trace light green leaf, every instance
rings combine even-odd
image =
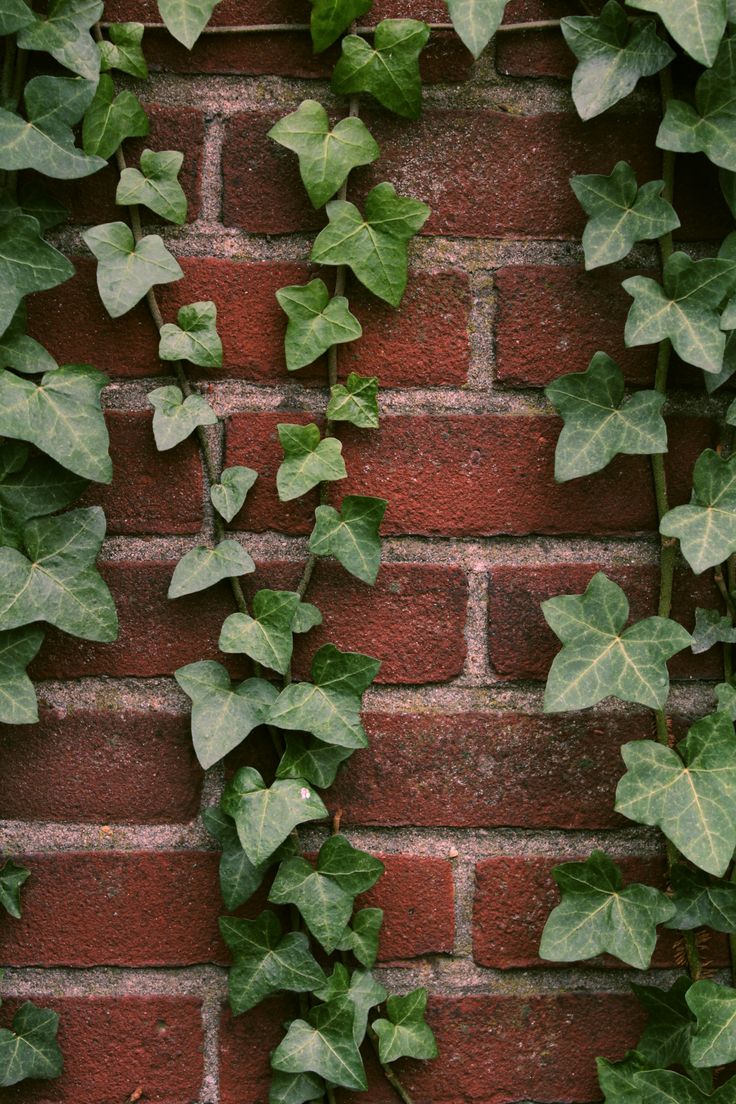
[[[327,810],[318,795],[301,779],[277,779],[271,787],[266,786],[260,773],[252,768],[245,767],[240,769],[226,786],[221,803],[223,811],[234,819],[240,842],[251,861],[257,865],[267,860],[299,824],[309,821],[322,819],[328,815]]]
[[[64,78],[38,75],[25,86],[24,99],[26,118],[6,110],[0,110],[0,168],[11,171],[32,168],[51,178],[75,179],[91,175],[105,166],[105,162],[101,157],[89,156],[75,147],[72,128],[82,117],[91,103],[95,90],[95,84],[82,78]]]
[[[300,603],[299,595],[295,592],[263,589],[255,594],[253,601],[253,617],[243,613],[232,614],[224,621],[218,645],[221,651],[228,653],[244,653],[257,662],[283,675],[289,669],[293,647],[293,620]]]
[[[194,45],[207,24],[215,8],[221,0],[158,0],[158,8],[162,19],[172,36],[190,50]]]
[[[338,962],[324,986],[313,993],[321,1001],[329,1002],[345,996],[355,1007],[355,1014],[353,1032],[356,1045],[360,1046],[366,1034],[369,1010],[387,999],[388,994],[386,990],[373,976],[369,970],[355,970],[351,975],[343,963]]]
[[[279,120],[267,134],[271,139],[298,155],[301,179],[314,208],[320,208],[339,190],[353,168],[371,163],[379,157],[380,150],[363,121],[354,117],[342,118],[331,131],[328,116],[324,107],[315,100],[304,100],[296,111]]]
[[[91,27],[100,19],[105,5],[100,0],[52,0],[45,15],[34,13],[34,22],[24,27],[18,35],[17,46],[25,50],[47,52],[63,66],[90,81],[97,81],[100,69],[100,54],[90,32]]]
[[[310,552],[319,556],[334,556],[348,572],[370,585],[374,584],[380,567],[381,547],[379,529],[388,504],[386,500],[356,495],[347,495],[343,499],[339,512],[330,506],[318,506],[315,511],[316,522],[308,544]]]
[[[718,1087],[712,1094],[704,1092],[692,1081],[678,1073],[668,1070],[656,1070],[638,1074],[636,1080],[639,1084],[648,1104],[722,1104],[736,1104],[736,1077]]]
[[[148,400],[154,407],[153,431],[158,451],[164,451],[174,447],[186,439],[198,426],[213,425],[217,423],[217,416],[203,397],[196,393],[185,397],[180,389],[173,385],[156,388],[148,394]]]
[[[649,1068],[647,1063],[637,1051],[629,1051],[621,1061],[611,1062],[602,1058],[596,1059],[596,1063],[599,1083],[604,1095],[605,1104],[644,1104],[641,1088],[637,1083],[637,1074]]]
[[[382,105],[400,116],[412,119],[418,118],[421,112],[421,95],[422,87],[419,66],[419,56],[429,40],[430,30],[426,23],[411,19],[384,19],[375,29],[372,47],[359,35],[349,35],[342,39],[342,54],[333,72],[331,87],[336,94],[343,96],[363,92],[371,93]]]
[[[83,234],[83,239],[98,261],[97,284],[101,298],[111,317],[116,318],[126,313],[142,299],[153,286],[179,280],[184,276],[178,263],[166,248],[159,235],[146,235],[137,244],[130,229],[123,221],[96,226]]]
[[[33,683],[26,673],[26,668],[38,652],[44,637],[43,630],[32,625],[0,633],[0,724],[32,724],[38,722],[38,713],[35,688]]]
[[[277,301],[289,318],[285,339],[285,351],[287,370],[293,371],[312,363],[332,346],[358,339],[362,334],[362,327],[348,309],[348,301],[343,295],[331,299],[327,287],[321,279],[315,279],[305,286],[295,285],[282,288],[276,292]]]
[[[223,354],[222,343],[216,328],[217,312],[216,304],[210,301],[202,301],[182,307],[178,312],[178,325],[170,323],[164,324],[160,332],[159,358],[164,361],[186,360],[198,366],[209,368],[218,368],[222,366]]]
[[[85,153],[106,159],[112,156],[125,138],[146,136],[149,132],[148,116],[137,98],[132,92],[125,90],[116,95],[113,79],[107,74],[101,74],[94,98],[84,116],[82,142]]]
[[[352,755],[352,750],[326,744],[316,739],[295,734],[287,734],[285,740],[285,749],[277,769],[276,778],[302,778],[323,791],[332,785],[337,775],[340,765]]]
[[[183,153],[176,151],[155,152],[146,148],[140,156],[140,170],[126,167],[121,174],[116,193],[116,204],[121,205],[144,205],[167,220],[181,226],[187,219],[187,198],[177,178],[183,162]]]
[[[255,565],[251,557],[235,540],[223,540],[215,548],[197,547],[185,554],[176,566],[168,591],[168,597],[173,599],[200,591],[216,584],[224,579],[255,572]]]
[[[141,46],[144,30],[143,23],[128,22],[111,25],[108,29],[109,40],[98,44],[101,56],[101,67],[103,71],[117,69],[140,79],[148,78],[148,70]]]
[[[304,633],[309,631],[314,627],[322,623],[322,615],[318,608],[313,604],[302,601],[297,607],[291,625],[292,632],[299,633]]]
[[[717,609],[706,609],[698,607],[695,612],[696,616],[695,626],[692,633],[693,641],[691,648],[694,654],[705,652],[718,643],[736,643],[736,628],[732,623],[730,617],[724,615]]]
[[[665,396],[655,391],[636,392],[624,400],[624,378],[616,363],[603,352],[595,353],[586,372],[564,375],[546,387],[545,394],[566,423],[557,442],[555,457],[555,479],[560,482],[579,477],[601,470],[618,454],[641,455],[667,452],[667,428],[661,413]]]
[[[690,504],[672,509],[661,520],[660,531],[663,535],[680,539],[682,553],[696,575],[727,559],[731,552],[736,551],[736,456],[727,460],[708,448],[698,457],[693,474],[693,494]]]
[[[644,1032],[637,1046],[637,1051],[650,1068],[662,1068],[673,1065],[680,1065],[703,1089],[710,1089],[710,1073],[696,1071],[689,1061],[692,1034],[695,1027],[695,1019],[685,998],[692,983],[688,977],[679,977],[669,990],[651,986],[631,985],[635,995],[647,1012],[648,1018]]]
[[[736,885],[727,881],[714,881],[705,873],[677,863],[671,871],[672,902],[676,909],[675,915],[666,923],[666,927],[678,930],[693,930],[704,926],[725,933],[736,933]]]
[[[297,1019],[292,1022],[284,1039],[271,1056],[271,1064],[275,1069],[290,1073],[313,1072],[323,1077],[329,1082],[348,1089],[367,1090],[367,1083],[361,1057],[353,1036],[354,1007],[351,1001],[344,997],[331,1002],[317,1006],[310,1011],[307,1020]]]
[[[359,280],[374,294],[395,307],[399,306],[406,287],[408,263],[407,254],[408,242],[423,226],[431,212],[427,205],[411,198],[398,196],[392,184],[382,183],[373,188],[365,199],[365,218],[352,203],[342,200],[331,201],[326,207],[329,223],[319,234],[312,247],[311,258],[316,263],[330,265],[348,265]]]
[[[736,721],[736,688],[729,683],[720,683],[716,688],[716,695],[718,703],[718,711],[726,713],[732,721]]]
[[[320,53],[326,49],[357,19],[371,9],[373,0],[309,0],[312,6],[311,19],[311,36],[315,53]]]
[[[700,980],[691,985],[686,995],[687,1004],[698,1021],[692,1037],[689,1057],[696,1068],[706,1068],[728,1064],[736,1058],[736,989],[708,980]]]
[[[284,458],[277,472],[276,484],[280,500],[285,502],[301,496],[322,482],[346,478],[347,474],[342,456],[342,443],[332,437],[321,439],[319,429],[316,424],[299,425],[282,423],[276,426],[284,454]]]
[[[307,1104],[307,1102],[323,1100],[325,1095],[325,1083],[323,1079],[312,1073],[287,1074],[280,1071],[273,1071],[269,1091],[269,1104]]]
[[[233,821],[217,807],[211,807],[203,812],[203,820],[208,831],[220,843],[222,850],[219,868],[219,878],[220,888],[225,906],[229,910],[235,910],[248,901],[261,884],[269,864],[265,863],[255,867],[241,847]]]
[[[378,390],[378,381],[376,377],[364,377],[351,371],[345,385],[337,384],[332,387],[326,413],[327,418],[333,421],[346,421],[360,428],[375,429],[379,424],[379,415],[377,398]]]
[[[16,1012],[12,1024],[12,1031],[5,1028],[0,1029],[0,1087],[8,1087],[26,1079],[51,1079],[59,1076],[63,1068],[63,1058],[56,1041],[59,1019],[58,1014],[48,1009],[42,1009],[30,1002],[24,1002]]]
[[[360,963],[367,968],[371,968],[375,963],[378,952],[380,932],[383,921],[383,910],[374,908],[365,908],[358,911],[353,918],[352,925],[346,929],[337,948],[340,952],[351,952]]]
[[[393,995],[388,998],[386,1005],[388,1019],[379,1019],[373,1022],[373,1028],[379,1038],[379,1055],[381,1062],[390,1063],[402,1057],[407,1057],[425,1060],[437,1057],[438,1051],[432,1030],[426,1023],[424,1018],[427,1004],[427,990],[419,987],[403,997]]]
[[[617,786],[615,809],[623,815],[639,823],[658,826],[684,856],[701,869],[718,876],[725,874],[736,846],[736,814],[733,807],[736,794],[736,739],[733,724],[724,712],[706,715],[689,729],[688,736],[673,749],[651,741],[635,741],[622,746],[622,755],[628,770]]]
[[[220,515],[228,522],[232,520],[242,507],[250,490],[258,478],[258,473],[250,468],[242,466],[234,466],[223,470],[219,483],[212,485],[210,492],[210,497],[213,505]]]
[[[4,36],[12,34],[24,27],[30,25],[34,19],[34,15],[24,0],[0,0],[0,35]]]
[[[495,34],[503,18],[505,7],[509,0],[447,0],[448,11],[455,30],[463,43],[473,55],[477,59]]]
[[[679,45],[697,61],[704,66],[712,66],[720,41],[726,30],[727,5],[725,0],[626,0],[630,7],[659,15],[668,31]]]
[[[26,374],[33,374],[54,371],[59,365],[43,346],[26,334],[26,309],[24,301],[18,308],[9,326],[0,339],[0,368],[10,368]]]
[[[669,100],[656,140],[659,148],[686,153],[704,152],[714,164],[731,171],[736,170],[736,40],[731,38],[722,42],[713,68],[702,74],[695,87],[695,105],[675,99]]]
[[[16,864],[8,858],[0,870],[0,905],[11,917],[19,919],[21,915],[20,889],[32,873],[26,868]]]
[[[216,661],[200,661],[178,669],[175,673],[175,679],[192,702],[192,734],[195,753],[203,768],[207,769],[240,744],[252,730],[264,723],[270,703],[276,699],[278,690],[265,680],[256,678],[248,679],[233,688],[226,668]]]
[[[323,984],[325,979],[324,972],[310,953],[308,937],[302,932],[290,932],[284,935],[280,924],[274,913],[266,910],[255,921],[221,916],[219,923],[221,933],[235,960],[230,970],[228,987],[230,1005],[235,1016],[244,1013],[272,994],[284,990],[295,992],[309,992]]]
[[[541,605],[545,618],[564,646],[554,659],[548,676],[544,707],[546,712],[557,712],[590,707],[609,696],[646,705],[655,709],[661,708],[667,697],[670,682],[665,661],[691,643],[690,634],[676,622],[660,617],[647,618],[624,630],[629,613],[629,605],[623,590],[600,572],[593,577],[583,595],[564,595],[550,599]]]
[[[53,288],[74,276],[74,268],[64,255],[48,244],[41,237],[37,220],[21,213],[0,226],[0,334],[4,333],[10,325],[24,296],[32,292]]]

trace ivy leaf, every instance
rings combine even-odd
[[[197,547],[185,554],[176,566],[168,591],[168,597],[172,599],[198,592],[216,584],[224,579],[255,572],[255,565],[251,557],[235,540],[223,540],[215,548]]]
[[[379,1038],[379,1056],[382,1063],[390,1063],[402,1057],[407,1057],[425,1060],[437,1057],[438,1051],[432,1030],[426,1023],[424,1018],[427,1004],[427,990],[419,987],[403,997],[394,995],[388,998],[386,1005],[388,1019],[379,1019],[373,1022],[373,1028]]]
[[[692,633],[693,641],[691,648],[694,654],[705,652],[718,643],[736,643],[736,628],[732,624],[730,617],[724,616],[719,610],[713,609],[696,608],[696,622]]]
[[[0,35],[4,36],[13,34],[22,28],[32,23],[34,19],[34,15],[24,0],[3,0],[0,4]]]
[[[299,633],[303,633],[322,623],[322,614],[316,606],[310,603],[301,601],[295,611],[291,626],[292,632]]]
[[[572,96],[580,118],[587,120],[602,113],[625,97],[633,90],[640,78],[654,75],[667,65],[675,55],[669,46],[657,35],[655,22],[648,20],[637,20],[630,22],[622,6],[614,0],[608,0],[599,17],[585,16],[567,17],[561,20],[561,27],[566,43],[578,60],[572,83]]]
[[[103,374],[87,366],[67,365],[44,374],[39,383],[22,378],[9,371],[0,371],[0,434],[32,443],[68,469],[83,478],[108,483],[112,481],[112,463],[108,453],[109,436],[100,404],[100,394],[107,381]]]
[[[351,202],[333,199],[325,208],[330,222],[315,239],[310,258],[317,263],[329,265],[348,265],[358,279],[374,294],[396,308],[400,305],[407,282],[407,243],[423,226],[431,212],[427,205],[411,198],[398,196],[392,184],[382,183],[371,189],[365,200],[365,219]]]
[[[679,538],[683,555],[696,575],[728,558],[731,552],[736,550],[736,456],[727,460],[721,457],[713,450],[707,449],[697,459],[693,474],[693,494],[690,504],[672,509],[661,520],[660,531],[663,535]]]
[[[283,990],[294,992],[309,992],[323,984],[326,976],[310,952],[308,937],[302,932],[290,932],[283,936],[281,925],[273,912],[266,910],[254,921],[229,917],[221,917],[219,923],[221,933],[235,960],[234,966],[230,968],[228,985],[230,1006],[235,1016],[246,1012],[271,994]]]
[[[373,46],[357,35],[349,35],[342,39],[342,54],[333,72],[331,88],[338,95],[348,95],[363,92],[371,93],[384,107],[403,117],[417,119],[421,112],[421,95],[422,87],[419,66],[419,56],[429,39],[430,30],[426,23],[411,19],[385,19],[375,28]]]
[[[22,301],[5,333],[0,337],[0,368],[10,368],[26,374],[33,374],[54,371],[59,365],[42,345],[26,335],[26,305]]]
[[[139,79],[145,79],[148,75],[148,69],[141,46],[144,30],[143,23],[128,22],[109,26],[108,31],[109,39],[98,44],[101,57],[101,67],[103,71],[117,69]]]
[[[360,721],[361,695],[374,679],[380,667],[380,662],[359,653],[340,652],[334,645],[327,644],[318,650],[312,662],[313,683],[292,683],[281,691],[269,714],[269,723],[286,730],[308,732],[324,742],[347,748],[367,747],[367,738]]]
[[[191,50],[207,24],[219,0],[158,0],[158,8],[162,19],[171,35],[188,49]]]
[[[629,1051],[621,1061],[611,1062],[602,1058],[596,1059],[598,1078],[606,1104],[644,1104],[641,1089],[637,1081],[637,1073],[650,1067],[637,1051]]]
[[[314,996],[323,1001],[328,1002],[344,997],[351,1001],[355,1007],[353,1032],[356,1045],[360,1046],[366,1034],[369,1010],[387,999],[388,994],[386,990],[373,976],[369,970],[354,970],[351,976],[344,964],[339,962],[335,964],[333,972],[322,987],[314,991]]]
[[[285,1037],[271,1056],[271,1064],[275,1069],[290,1073],[313,1072],[335,1085],[349,1089],[367,1091],[367,1083],[361,1057],[353,1036],[354,1007],[351,1001],[344,997],[312,1008],[307,1019],[297,1019],[292,1022]]]
[[[726,0],[626,0],[630,7],[659,15],[669,33],[688,54],[705,67],[712,65],[726,28],[727,7]]]
[[[252,730],[265,722],[269,706],[277,697],[278,691],[265,679],[251,678],[233,688],[227,670],[217,661],[200,661],[178,669],[175,673],[176,681],[192,702],[192,733],[194,749],[201,766],[206,770],[242,742]]]
[[[304,779],[277,779],[271,787],[266,786],[260,773],[253,768],[245,767],[240,769],[226,786],[221,803],[224,811],[234,819],[241,845],[252,862],[257,865],[267,860],[284,841],[295,827],[304,822],[321,819],[329,815],[320,797],[306,785]]]
[[[257,480],[259,474],[252,469],[244,466],[234,466],[223,470],[220,481],[211,487],[210,496],[213,505],[220,515],[228,522],[232,520],[242,507],[249,491]]]
[[[276,904],[292,904],[298,908],[308,928],[329,955],[333,952],[343,933],[352,913],[354,898],[330,878],[314,870],[305,859],[298,857],[281,864],[269,894],[269,901]]]
[[[38,223],[35,218],[21,214],[0,226],[0,333],[4,333],[13,320],[15,314],[24,296],[32,292],[53,288],[74,276],[74,267],[62,254],[42,239]]]
[[[315,1074],[309,1073],[288,1074],[280,1071],[273,1071],[269,1092],[269,1104],[307,1104],[307,1102],[323,1100],[325,1094],[325,1082]]]
[[[713,163],[726,170],[736,170],[736,96],[734,92],[736,77],[736,41],[727,38],[721,45],[713,68],[702,74],[695,87],[695,107],[688,103],[673,99],[669,101],[655,141],[659,148],[680,152],[704,152]]]
[[[216,806],[203,811],[203,820],[208,831],[220,843],[222,850],[219,868],[219,881],[225,907],[230,910],[235,910],[248,901],[261,884],[268,868],[268,862],[255,867],[241,847],[233,821]]]
[[[187,216],[187,198],[177,178],[183,162],[183,153],[176,151],[155,152],[146,148],[140,156],[140,169],[127,168],[121,173],[116,193],[116,204],[121,205],[144,205],[162,217],[178,225],[184,224]]]
[[[95,96],[85,114],[82,133],[82,143],[85,154],[107,159],[112,156],[126,138],[147,136],[149,132],[148,116],[137,98],[132,92],[125,90],[116,95],[114,83],[109,74],[101,74]]]
[[[362,326],[348,309],[348,300],[343,296],[337,296],[331,299],[328,289],[321,279],[315,279],[305,286],[296,285],[285,287],[276,292],[277,301],[289,318],[285,339],[285,351],[287,370],[293,371],[312,363],[333,345],[352,341],[362,336]]]
[[[332,437],[320,439],[320,431],[316,424],[298,425],[281,423],[277,427],[279,439],[285,456],[277,472],[276,482],[280,501],[285,502],[301,496],[322,482],[346,478],[347,473],[342,456],[342,443]]]
[[[339,36],[358,18],[370,10],[373,0],[309,0],[312,5],[311,20],[311,34],[314,52],[321,53],[336,41]]]
[[[736,885],[726,881],[715,882],[701,870],[693,870],[682,864],[676,864],[671,872],[672,902],[676,909],[675,915],[666,923],[666,927],[679,930],[693,930],[704,926],[725,933],[736,933]]]
[[[59,1019],[58,1014],[48,1009],[42,1009],[30,1002],[24,1002],[16,1012],[12,1024],[12,1031],[5,1028],[0,1029],[0,1087],[8,1087],[26,1079],[51,1079],[59,1076],[63,1068],[63,1058],[56,1041]]]
[[[736,989],[708,980],[700,980],[691,985],[686,995],[687,1004],[697,1019],[697,1025],[693,1033],[690,1048],[690,1058],[695,1068],[702,1068],[725,1065],[736,1059]]]
[[[69,216],[69,210],[55,198],[47,193],[44,188],[33,179],[24,181],[20,203],[15,200],[11,201],[7,195],[0,201],[0,208],[13,204],[12,209],[0,214],[0,220],[4,221],[18,213],[25,213],[37,219],[42,232],[54,228],[67,220]]]
[[[38,711],[34,684],[26,674],[26,668],[38,652],[44,637],[44,631],[37,627],[28,626],[0,633],[0,724],[32,724],[38,722]]]
[[[86,485],[84,481],[43,456],[34,454],[29,458],[28,447],[22,443],[6,440],[0,447],[0,535],[2,539],[0,543],[22,549],[22,524],[34,517],[54,512],[70,504],[78,498]]]
[[[632,985],[632,989],[648,1015],[647,1025],[637,1047],[637,1051],[650,1068],[666,1067],[672,1065],[682,1066],[702,1087],[707,1088],[709,1077],[694,1070],[689,1060],[692,1035],[695,1025],[695,1019],[685,998],[692,983],[688,977],[679,977],[669,990],[651,986]]]
[[[363,121],[354,117],[342,118],[331,131],[328,116],[324,107],[315,100],[308,99],[302,102],[296,111],[279,120],[267,134],[271,139],[298,155],[301,179],[314,208],[320,208],[339,190],[353,168],[371,163],[379,157],[380,149]]]
[[[255,594],[253,601],[253,617],[243,613],[232,614],[224,621],[218,645],[221,651],[228,653],[244,653],[256,662],[285,675],[290,665],[293,647],[292,623],[301,599],[296,592],[262,589]]]
[[[704,717],[691,727],[687,737],[678,743],[676,750],[651,741],[637,741],[623,745],[621,753],[628,770],[617,786],[615,810],[638,823],[658,826],[684,856],[701,869],[718,876],[725,873],[736,846],[736,818],[733,812],[736,795],[736,739],[733,724],[723,712]]]
[[[160,332],[159,358],[164,361],[186,360],[201,367],[218,368],[222,366],[223,356],[222,343],[216,328],[217,312],[216,304],[210,301],[202,301],[182,307],[177,313],[178,325],[171,323],[164,324]]]
[[[100,69],[100,54],[89,31],[102,15],[104,4],[98,0],[52,0],[45,15],[34,14],[35,21],[21,29],[17,39],[17,46],[25,50],[47,52],[62,65],[89,81],[97,81]]]
[[[593,577],[583,595],[563,595],[548,600],[541,605],[545,618],[562,643],[563,649],[554,659],[548,676],[544,708],[547,713],[587,708],[610,696],[658,709],[663,707],[670,685],[665,661],[691,643],[690,634],[676,622],[660,617],[647,618],[624,630],[629,611],[627,598],[620,587],[600,572]]]
[[[131,229],[122,221],[97,226],[83,234],[83,239],[98,261],[97,284],[101,298],[111,317],[116,318],[125,314],[141,300],[153,286],[182,279],[183,273],[178,263],[166,248],[159,235],[147,235],[136,243]]]
[[[579,202],[589,217],[582,237],[587,271],[617,261],[627,256],[636,242],[655,239],[678,227],[680,220],[669,202],[660,196],[665,183],[660,180],[651,181],[638,188],[635,173],[627,162],[619,161],[609,175],[579,175],[572,178],[571,186]]]
[[[369,853],[355,848],[343,835],[335,834],[327,839],[320,849],[317,862],[317,870],[331,878],[347,892],[353,896],[366,892],[377,882],[384,872],[385,868],[382,862]]]
[[[673,916],[676,909],[669,899],[657,889],[639,884],[624,886],[620,869],[603,851],[595,850],[587,861],[560,864],[553,869],[553,876],[561,892],[562,900],[549,916],[541,939],[540,956],[546,960],[575,962],[608,952],[637,969],[648,969],[657,939],[657,926]]]
[[[637,392],[625,399],[623,375],[615,362],[603,352],[595,353],[586,372],[567,374],[546,387],[545,393],[563,419],[565,424],[558,440],[555,455],[555,479],[560,482],[579,477],[601,470],[618,454],[640,455],[667,452],[667,428],[661,413],[665,396],[655,391]]]
[[[376,377],[364,377],[351,371],[345,384],[337,384],[332,387],[326,413],[327,418],[333,421],[346,421],[360,428],[375,429],[379,424],[379,416],[377,399],[378,389],[378,381]]]
[[[91,175],[105,166],[103,158],[88,155],[75,147],[72,128],[81,118],[92,101],[95,88],[94,84],[82,78],[69,78],[38,76],[27,83],[24,94],[26,118],[6,110],[0,110],[0,168],[7,170],[35,169],[46,176],[61,179],[75,179]]]
[[[455,30],[463,43],[472,54],[477,59],[495,34],[503,18],[504,11],[508,0],[447,0],[448,11]]]
[[[154,389],[148,395],[148,400],[154,407],[153,432],[158,451],[164,451],[174,447],[186,439],[198,426],[213,425],[217,423],[217,416],[203,397],[196,393],[185,397],[178,386],[170,385]]]
[[[310,552],[319,556],[334,556],[346,570],[369,585],[374,585],[380,567],[381,547],[379,528],[388,504],[385,500],[365,496],[347,495],[343,499],[339,512],[329,506],[320,506],[315,509],[316,522],[308,544]]]
[[[11,917],[19,919],[21,915],[20,896],[20,889],[30,876],[31,872],[26,868],[16,864],[8,858],[0,870],[0,904]]]
[[[383,910],[374,908],[365,908],[360,910],[354,915],[351,926],[347,928],[336,948],[341,952],[351,952],[362,965],[370,969],[375,963],[378,952],[380,931],[383,921]]]
[[[736,1077],[724,1083],[713,1094],[704,1092],[690,1079],[670,1070],[657,1070],[640,1073],[635,1079],[646,1094],[647,1104],[708,1104],[733,1104],[736,1100]]]
[[[736,721],[736,688],[729,683],[720,683],[716,688],[716,695],[718,703],[718,711],[726,713],[732,721]]]
[[[303,778],[319,789],[328,789],[333,783],[337,775],[340,765],[352,755],[352,750],[324,743],[313,738],[307,738],[297,734],[287,734],[285,740],[285,749],[276,772],[276,778]]]

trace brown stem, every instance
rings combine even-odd
[[[383,1062],[380,1057],[380,1050],[378,1037],[372,1026],[368,1024],[367,1033],[387,1081],[392,1087],[403,1104],[414,1104],[413,1099],[395,1073],[389,1064]]]
[[[310,30],[309,23],[274,23],[265,24],[218,26],[206,26],[201,35],[233,35],[306,32]],[[522,32],[538,30],[556,29],[560,27],[560,20],[552,19],[500,24],[496,33]],[[351,33],[363,36],[371,36],[376,32],[376,26],[365,26],[361,25],[351,29]],[[431,31],[454,31],[454,24],[449,23],[427,23]],[[143,22],[144,30],[166,30],[165,23]],[[107,28],[114,24],[103,22],[100,27]]]

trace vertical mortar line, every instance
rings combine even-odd
[[[490,584],[488,570],[475,570],[471,567],[467,572],[468,598],[464,634],[467,651],[463,672],[460,677],[462,681],[475,686],[485,686],[491,678],[491,674],[488,644],[488,608]]]
[[[200,184],[201,206],[200,219],[205,225],[222,226],[223,202],[222,157],[226,122],[222,115],[214,115],[207,123],[201,161]]]
[[[475,903],[476,875],[476,858],[450,854],[452,866],[455,897],[454,907],[455,915],[455,936],[453,958],[473,958],[473,918]]]
[[[220,1045],[222,1004],[217,994],[206,994],[202,1000],[202,1011],[201,1015],[203,1035],[203,1078],[201,1090],[201,1104],[220,1104]]]

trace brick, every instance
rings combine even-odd
[[[25,821],[40,820],[77,823],[174,823],[188,821],[198,814],[202,776],[192,751],[189,718],[182,714],[173,714],[158,706],[153,695],[146,711],[126,709],[112,689],[105,705],[94,709],[41,709],[40,724],[29,726],[3,726],[0,730],[0,804],[5,818]]]
[[[500,73],[513,76],[529,76],[570,78],[577,61],[567,46],[559,28],[500,33],[495,39],[496,68]],[[505,7],[504,23],[517,23],[548,19],[559,19],[572,13],[571,6],[567,0],[514,0]]]
[[[64,1072],[58,1079],[50,1081],[27,1081],[2,1091],[2,1100],[8,1104],[122,1104],[140,1088],[144,1088],[144,1099],[159,1104],[186,1104],[199,1098],[203,1072],[203,1038],[200,1001],[192,997],[140,996],[102,997],[91,995],[81,998],[37,997],[35,1002],[56,1010],[61,1016],[58,1038],[64,1057]],[[8,1024],[18,1001],[7,1001],[0,1014],[3,1024]]]
[[[454,934],[454,894],[451,864],[438,858],[392,855],[381,855],[386,867],[384,875],[372,890],[358,898],[357,906],[381,907],[384,911],[384,919],[381,931],[380,958],[382,962],[411,959],[425,954],[438,953],[450,954],[453,950]]]

